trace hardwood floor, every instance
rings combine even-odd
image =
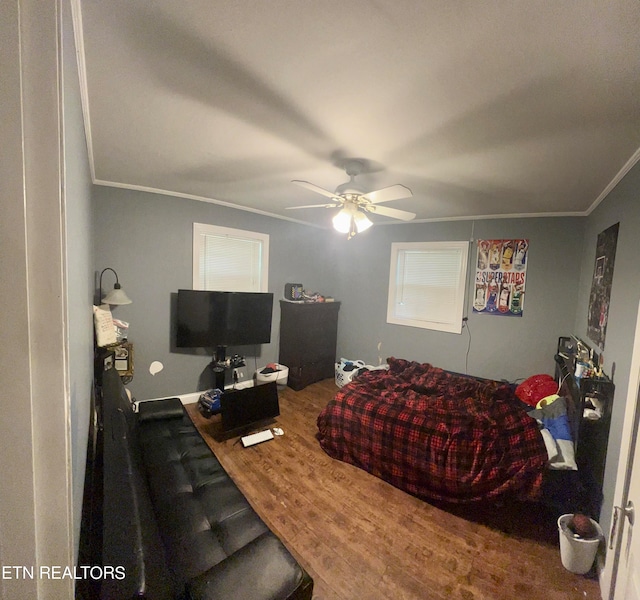
[[[555,520],[537,507],[508,507],[457,511],[457,515],[411,496],[355,467],[329,458],[321,449],[315,437],[317,415],[336,392],[333,380],[325,380],[296,393],[288,387],[279,393],[281,414],[276,423],[285,433],[271,441],[244,449],[237,438],[221,441],[219,418],[206,420],[198,412],[195,404],[187,406],[189,414],[225,468],[264,520],[314,578],[314,600],[485,599],[591,600],[601,598],[597,580],[569,573],[561,565]]]

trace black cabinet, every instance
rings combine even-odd
[[[579,508],[597,520],[601,509],[606,458],[615,386],[606,375],[575,378],[576,357],[559,346],[559,352],[556,356],[558,380],[563,382],[561,393],[574,397],[576,413],[570,416],[572,423],[572,433],[574,437],[579,480],[586,493],[584,505]],[[570,338],[560,338],[565,341]]]
[[[579,388],[582,401],[583,416],[580,422],[576,451],[576,460],[581,481],[589,493],[591,513],[599,516],[602,501],[604,476],[614,391],[614,383],[604,376],[599,378],[582,378],[579,383]]]
[[[289,367],[288,386],[295,390],[300,390],[312,383],[335,376],[335,364],[339,302],[319,303],[297,303],[280,300],[281,309],[279,363]]]

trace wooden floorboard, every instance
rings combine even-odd
[[[333,380],[322,381],[297,392],[287,388],[280,391],[280,414],[276,424],[284,430],[284,436],[246,449],[236,439],[222,440],[219,417],[208,420],[199,415],[195,404],[186,408],[215,454],[258,513],[314,578],[314,600],[348,600],[501,599],[588,600],[601,599],[597,580],[568,572],[561,566],[555,522],[536,507],[526,506],[455,510],[438,507],[422,501],[353,466],[332,459],[323,452],[315,438],[317,415],[337,391]]]

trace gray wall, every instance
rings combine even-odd
[[[605,495],[601,521],[605,531],[609,531],[617,465],[620,453],[620,438],[623,426],[622,422],[628,390],[634,331],[640,297],[640,264],[638,257],[640,250],[640,163],[638,163],[614,189],[607,198],[587,219],[582,254],[579,294],[574,329],[577,335],[595,347],[587,335],[587,312],[593,274],[597,235],[615,223],[620,223],[609,314],[604,351],[606,374],[613,375],[616,387],[605,474]]]
[[[138,399],[190,392],[207,386],[201,377],[210,359],[203,350],[199,356],[172,348],[172,295],[180,288],[191,288],[192,223],[196,221],[270,233],[270,289],[278,300],[287,281],[302,282],[306,288],[332,295],[341,301],[337,355],[377,364],[391,355],[431,362],[445,368],[493,378],[513,380],[541,372],[553,373],[553,359],[558,335],[572,334],[580,273],[580,255],[585,219],[575,218],[513,219],[380,226],[350,240],[331,232],[201,202],[104,187],[94,189],[96,233],[96,272],[107,266],[115,268],[134,304],[114,308],[114,315],[131,323],[130,338],[135,345],[136,374],[130,387]],[[470,326],[459,335],[386,324],[386,312],[391,242],[404,241],[467,240],[482,238],[529,238],[530,246],[524,315],[518,319],[468,313]],[[262,347],[262,355],[251,367],[277,359],[279,309],[275,306],[272,343]],[[147,371],[152,360],[159,360],[166,368],[153,378]],[[108,272],[102,285],[110,289],[114,278]],[[475,244],[469,260],[475,261]]]
[[[579,278],[579,270],[584,218],[541,218],[537,219],[509,219],[428,223],[378,227],[349,241],[342,241],[335,250],[334,260],[338,270],[337,296],[343,301],[340,318],[338,352],[340,356],[373,364],[392,356],[428,362],[447,369],[492,378],[514,380],[538,373],[554,373],[554,358],[558,335],[572,334]],[[385,323],[386,318],[391,242],[471,240],[476,239],[527,238],[530,242],[523,317],[501,317],[472,313],[471,304],[476,251],[473,243],[470,254],[471,267],[467,290],[469,327],[460,334],[444,333]]]
[[[93,253],[91,203],[92,186],[88,160],[80,96],[77,61],[69,2],[62,2],[63,14],[63,101],[64,123],[65,198],[66,259],[67,287],[67,314],[69,349],[68,373],[71,452],[74,546],[77,558],[81,517],[91,397],[93,384],[93,324],[91,307],[93,299]]]
[[[192,222],[207,223],[270,234],[269,291],[274,292],[274,314],[271,343],[258,347],[262,355],[254,359],[254,349],[246,347],[238,350],[248,358],[248,372],[278,359],[279,304],[286,282],[302,282],[306,288],[330,295],[334,293],[332,265],[322,259],[331,232],[202,202],[106,187],[95,187],[94,194],[96,273],[109,266],[117,271],[120,282],[132,300],[132,304],[113,308],[114,316],[130,323],[130,340],[135,346],[135,377],[129,386],[136,398],[142,399],[193,392],[210,386],[207,368],[212,356],[201,350],[198,354],[173,348],[172,307],[178,288],[192,288]],[[149,374],[149,366],[153,360],[163,362],[165,369],[154,377]],[[110,289],[115,281],[111,273],[106,273],[103,279],[103,288]]]

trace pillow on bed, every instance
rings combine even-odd
[[[550,469],[563,470],[577,470],[573,440],[571,435],[565,397],[558,397],[555,401],[540,408],[529,411],[528,415],[537,420],[540,425],[547,449]]]

